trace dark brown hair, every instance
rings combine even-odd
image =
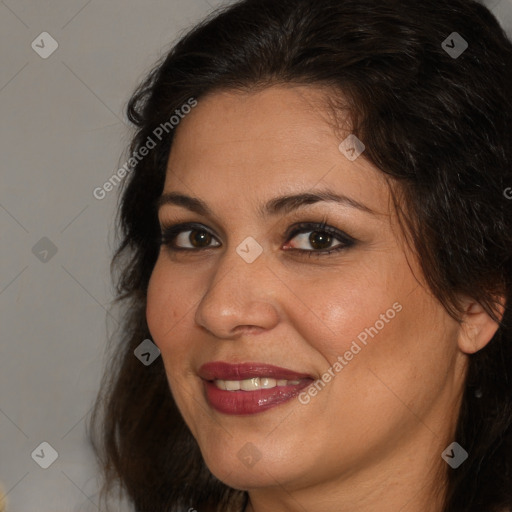
[[[137,152],[163,123],[192,98],[200,102],[203,95],[219,90],[246,90],[282,83],[327,86],[349,102],[353,133],[366,144],[364,156],[397,184],[394,190],[404,228],[415,249],[429,287],[454,318],[460,314],[457,297],[461,294],[476,298],[497,321],[496,297],[505,297],[506,308],[497,333],[486,347],[469,358],[468,375],[455,440],[469,452],[469,459],[454,471],[446,465],[447,490],[444,512],[501,512],[512,507],[512,334],[511,330],[512,236],[512,203],[503,192],[512,185],[512,45],[490,10],[473,0],[244,0],[218,10],[182,37],[146,78],[130,100],[127,114],[137,130],[129,150]],[[206,468],[195,440],[184,423],[170,393],[161,358],[146,368],[133,354],[134,349],[150,335],[145,316],[147,285],[160,249],[160,231],[155,204],[163,189],[166,167],[175,129],[170,129],[146,157],[133,164],[122,195],[119,216],[121,241],[113,261],[118,297],[125,314],[90,422],[92,443],[105,474],[105,493],[118,481],[138,512],[169,512],[194,508],[201,511],[239,510],[247,495],[218,481]],[[442,43],[455,31],[470,45],[460,56],[449,55]]]

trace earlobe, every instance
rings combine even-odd
[[[458,341],[459,349],[466,354],[473,354],[484,348],[488,344],[495,334],[499,327],[499,324],[491,318],[491,317],[479,303],[473,300],[467,300],[467,304],[460,327]],[[504,300],[499,300],[498,315],[501,321],[504,311]]]

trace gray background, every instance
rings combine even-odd
[[[1,259],[0,286],[1,327],[0,360],[0,483],[7,493],[7,512],[97,511],[98,472],[83,429],[102,375],[107,332],[116,320],[107,321],[106,309],[113,298],[108,265],[114,243],[112,231],[117,191],[112,191],[102,200],[95,199],[91,191],[100,186],[123,164],[130,131],[124,120],[124,107],[135,86],[156,60],[182,32],[221,4],[222,0],[155,0],[148,2],[133,0],[53,0],[45,2],[30,0],[4,0],[0,2],[0,36],[1,54],[0,77],[0,163],[2,172],[0,198]],[[512,0],[491,0],[486,2],[512,36]],[[49,458],[49,450],[38,446],[47,441],[59,454],[49,469],[42,469],[32,456],[34,451]],[[35,39],[41,53],[51,48],[48,40],[37,36],[46,31],[59,43],[56,51],[44,60],[30,45]]]

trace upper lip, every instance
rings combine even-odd
[[[206,363],[201,366],[198,373],[201,378],[208,381],[219,380],[242,380],[260,377],[266,377],[285,380],[298,380],[306,378],[312,378],[310,375],[293,371],[293,370],[259,362],[236,363],[232,364],[227,362],[216,361]]]

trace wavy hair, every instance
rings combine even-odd
[[[284,83],[329,87],[333,109],[348,105],[353,133],[366,144],[365,157],[392,180],[395,203],[404,232],[414,249],[429,287],[451,316],[460,320],[460,294],[475,298],[500,325],[487,347],[470,356],[466,385],[454,439],[469,452],[469,459],[456,470],[446,467],[447,488],[443,512],[501,512],[512,508],[512,345],[511,315],[512,253],[512,202],[503,191],[512,186],[512,44],[489,9],[472,0],[243,0],[217,10],[181,37],[146,77],[131,98],[126,112],[136,131],[129,149],[134,154],[187,102],[221,90],[249,90]],[[124,310],[122,326],[110,342],[115,343],[89,423],[91,441],[104,475],[103,496],[118,482],[138,512],[173,512],[195,508],[202,511],[242,510],[248,493],[230,488],[210,473],[192,436],[172,398],[161,358],[146,368],[132,352],[150,333],[145,319],[146,289],[160,249],[160,231],[155,204],[163,189],[166,166],[175,130],[166,125],[165,135],[144,158],[133,161],[121,193],[118,221],[120,240],[112,263],[118,303]],[[455,31],[469,44],[460,56],[450,55],[442,43]],[[506,301],[503,316],[498,315],[499,297]]]

